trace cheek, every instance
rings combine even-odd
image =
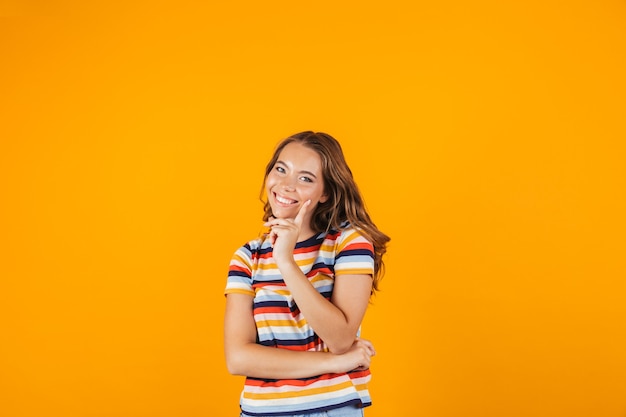
[[[322,203],[326,202],[328,199],[328,197],[325,193],[323,189],[319,189],[321,190],[318,190],[316,194],[317,194],[319,202]]]

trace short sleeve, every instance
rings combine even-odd
[[[374,275],[374,249],[373,244],[360,233],[357,229],[350,228],[343,231],[337,242],[334,270],[335,276],[352,274],[350,275],[359,274]]]
[[[224,293],[225,295],[235,293],[237,293],[254,296],[255,293],[252,287],[252,273],[251,250],[249,244],[246,244],[235,252],[230,262],[226,287]]]

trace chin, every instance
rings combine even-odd
[[[272,212],[272,216],[275,218],[289,218],[289,213],[286,213],[285,210],[280,209],[278,210],[274,210],[273,208]]]
[[[272,208],[272,211],[273,217],[278,218],[292,218],[296,216],[298,212],[298,208],[297,207],[291,208],[286,208],[281,207],[277,208]]]

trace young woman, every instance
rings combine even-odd
[[[382,258],[389,238],[377,229],[368,214],[338,142],[328,134],[307,131],[291,136],[279,144],[266,168],[262,197],[266,200],[264,220],[269,232],[238,249],[231,260],[226,288],[225,341],[226,363],[231,374],[247,376],[240,403],[243,416],[363,416],[362,408],[372,404],[367,388],[370,361],[375,352],[372,343],[357,336],[372,293],[377,289],[383,266]]]

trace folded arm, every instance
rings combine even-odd
[[[327,373],[336,373],[345,372],[356,369],[369,367],[371,358],[375,353],[373,347],[369,341],[352,337],[352,343],[345,353],[338,355],[328,352],[300,351],[293,351],[260,345],[256,343],[256,326],[252,315],[253,298],[248,295],[234,293],[227,295],[224,329],[225,352],[228,371],[233,374],[261,378],[283,379],[311,377]]]
[[[299,308],[309,324],[326,344],[331,352],[338,354],[346,352],[351,348],[368,306],[372,287],[372,276],[363,274],[355,275],[340,275],[335,278],[332,296],[330,302],[316,290],[294,261],[290,263],[284,263],[279,266],[282,276]]]

